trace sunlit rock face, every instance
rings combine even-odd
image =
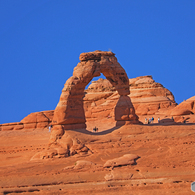
[[[192,115],[195,114],[195,96],[194,96],[190,98],[186,100],[185,100],[174,108],[175,109],[171,110],[170,114],[173,116],[189,115],[192,114]]]
[[[120,96],[114,86],[106,79],[101,78],[97,81],[93,81],[86,91],[84,99],[84,105],[85,113],[87,120],[94,120],[107,117],[117,118],[119,121],[118,117],[120,114],[120,109],[115,108],[115,105],[119,104],[122,106],[123,104],[123,116],[120,117],[124,119],[129,117],[127,115],[127,110],[125,110],[126,105],[132,102],[132,106],[131,114],[135,112],[130,118],[135,116],[135,114],[139,116],[158,114],[166,115],[177,105],[175,101],[172,93],[161,84],[154,81],[152,76],[142,76],[135,78],[129,79],[129,90],[132,92],[127,96],[125,97]],[[128,96],[131,99],[127,102]]]
[[[95,51],[94,52],[84,53],[80,54],[80,61],[74,69],[73,76],[68,79],[65,84],[61,94],[59,102],[54,112],[53,122],[52,120],[53,125],[63,125],[65,129],[70,129],[85,128],[85,124],[86,120],[85,116],[85,112],[83,104],[83,98],[85,95],[84,91],[86,86],[93,78],[101,75],[101,73],[104,75],[112,87],[114,87],[120,97],[115,105],[115,121],[129,121],[132,123],[137,123],[139,118],[135,115],[135,111],[128,95],[130,94],[129,85],[129,80],[125,71],[122,67],[118,62],[116,57],[114,53],[111,52]]]

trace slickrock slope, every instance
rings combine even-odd
[[[29,160],[38,152],[42,152],[48,145],[48,141],[50,134],[47,129],[37,129],[35,130],[25,129],[18,131],[0,131],[0,194],[22,194],[26,195],[43,194],[49,195],[54,194],[77,194],[84,195],[88,194],[99,195],[107,194],[114,195],[122,194],[127,195],[136,194],[145,195],[168,194],[189,195],[194,194],[191,190],[191,183],[195,181],[195,161],[194,157],[195,139],[195,125],[184,124],[180,125],[164,126],[160,124],[144,125],[127,125],[120,127],[116,127],[107,119],[99,121],[102,125],[98,133],[93,133],[91,129],[75,131],[76,130],[67,130],[66,133],[72,137],[76,137],[90,149],[91,153],[80,153],[64,158],[59,158],[59,156],[54,154],[52,158],[41,160]],[[89,125],[93,126],[93,122]]]
[[[171,110],[170,114],[174,116],[183,115],[195,114],[195,96],[194,96],[190,98],[186,100],[185,100],[174,108],[174,109]]]
[[[194,96],[190,98],[186,100],[185,100],[181,103],[171,110],[169,112],[170,115],[173,116],[175,122],[188,123],[195,123],[195,96]]]

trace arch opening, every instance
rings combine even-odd
[[[100,79],[106,79],[106,78],[101,72],[101,75],[96,77],[93,77],[91,81],[85,86],[85,90],[87,90],[90,85],[94,82],[98,81]]]

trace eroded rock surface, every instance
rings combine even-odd
[[[185,100],[174,108],[175,109],[172,109],[170,114],[174,116],[187,115],[191,114],[195,114],[195,96],[194,96],[190,98],[186,100]]]
[[[96,52],[83,53],[79,56],[80,61],[74,69],[73,76],[68,79],[65,84],[61,94],[59,102],[54,112],[53,122],[52,120],[53,125],[63,125],[65,129],[70,129],[72,124],[74,129],[76,123],[78,128],[85,128],[85,122],[86,122],[84,109],[83,104],[84,91],[87,84],[95,77],[99,76],[102,72],[110,83],[117,91],[120,97],[118,102],[121,102],[116,105],[116,109],[120,110],[120,114],[115,115],[115,121],[132,121],[132,123],[138,123],[138,118],[135,114],[133,106],[130,100],[131,99],[126,96],[130,94],[129,87],[129,81],[126,72],[118,62],[115,54],[111,52],[95,51]],[[126,110],[122,109],[125,105]]]
[[[146,195],[157,194],[191,194],[190,184],[194,181],[195,169],[194,149],[195,145],[195,125],[170,125],[166,126],[162,125],[126,125],[119,128],[110,133],[100,135],[96,134],[87,134],[83,131],[78,131],[74,130],[66,131],[72,138],[79,138],[80,142],[85,144],[92,152],[90,155],[85,153],[81,153],[65,158],[57,158],[57,153],[55,149],[53,151],[53,159],[42,160],[37,161],[35,160],[29,161],[31,157],[48,146],[49,133],[47,129],[37,130],[39,129],[32,130],[8,131],[0,131],[0,191],[1,194],[15,194],[19,193],[28,194],[49,194],[93,194],[97,195],[108,194],[142,194]],[[104,168],[103,166],[107,161],[119,158],[124,155],[131,153],[140,156],[135,165],[127,165]]]
[[[52,121],[54,111],[52,110],[48,111],[44,111],[31,113],[24,118],[19,122],[11,123],[7,123],[0,125],[0,130],[4,131],[15,130],[30,129],[34,129],[45,128],[49,126]]]
[[[115,167],[120,166],[131,165],[135,164],[135,160],[139,158],[139,156],[134,154],[126,154],[121,157],[109,160],[104,164],[104,167]]]
[[[48,126],[51,122],[53,117],[53,111],[41,111],[43,112],[38,112],[32,113],[30,114],[20,121],[20,122],[24,124],[24,128],[26,129],[37,128],[44,128]]]
[[[48,148],[43,151],[36,154],[30,159],[33,160],[39,160],[47,158],[59,158],[71,156],[77,154],[81,155],[88,154],[88,153],[91,154],[91,152],[87,146],[80,140],[77,137],[70,135],[67,131],[64,135],[64,130],[58,127],[58,129],[51,132]]]
[[[139,116],[148,115],[158,114],[167,115],[167,113],[177,105],[174,99],[173,95],[169,90],[165,88],[159,83],[155,82],[151,76],[141,76],[133,79],[129,79],[129,88],[131,92],[128,96],[124,98],[125,97],[120,97],[118,93],[115,88],[111,85],[109,81],[105,79],[100,79],[97,81],[93,81],[86,91],[86,94],[84,98],[84,104],[85,112],[87,120],[92,119],[94,120],[98,118],[113,117],[118,114],[120,115],[120,111],[116,113],[114,108],[117,103],[121,99],[120,103],[125,107],[127,97],[132,101],[127,101],[132,104],[135,110],[135,114]],[[125,119],[125,114],[123,116]]]

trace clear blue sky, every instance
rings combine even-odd
[[[72,75],[73,69],[79,61],[79,53],[97,50],[112,50],[127,73],[129,78],[133,78],[146,75],[152,75],[155,81],[161,83],[172,92],[175,97],[177,104],[195,95],[194,91],[195,87],[194,77],[195,71],[195,0],[80,0],[0,0],[0,94],[0,124],[11,122],[18,122],[30,113],[39,111],[55,109],[65,82]]]

